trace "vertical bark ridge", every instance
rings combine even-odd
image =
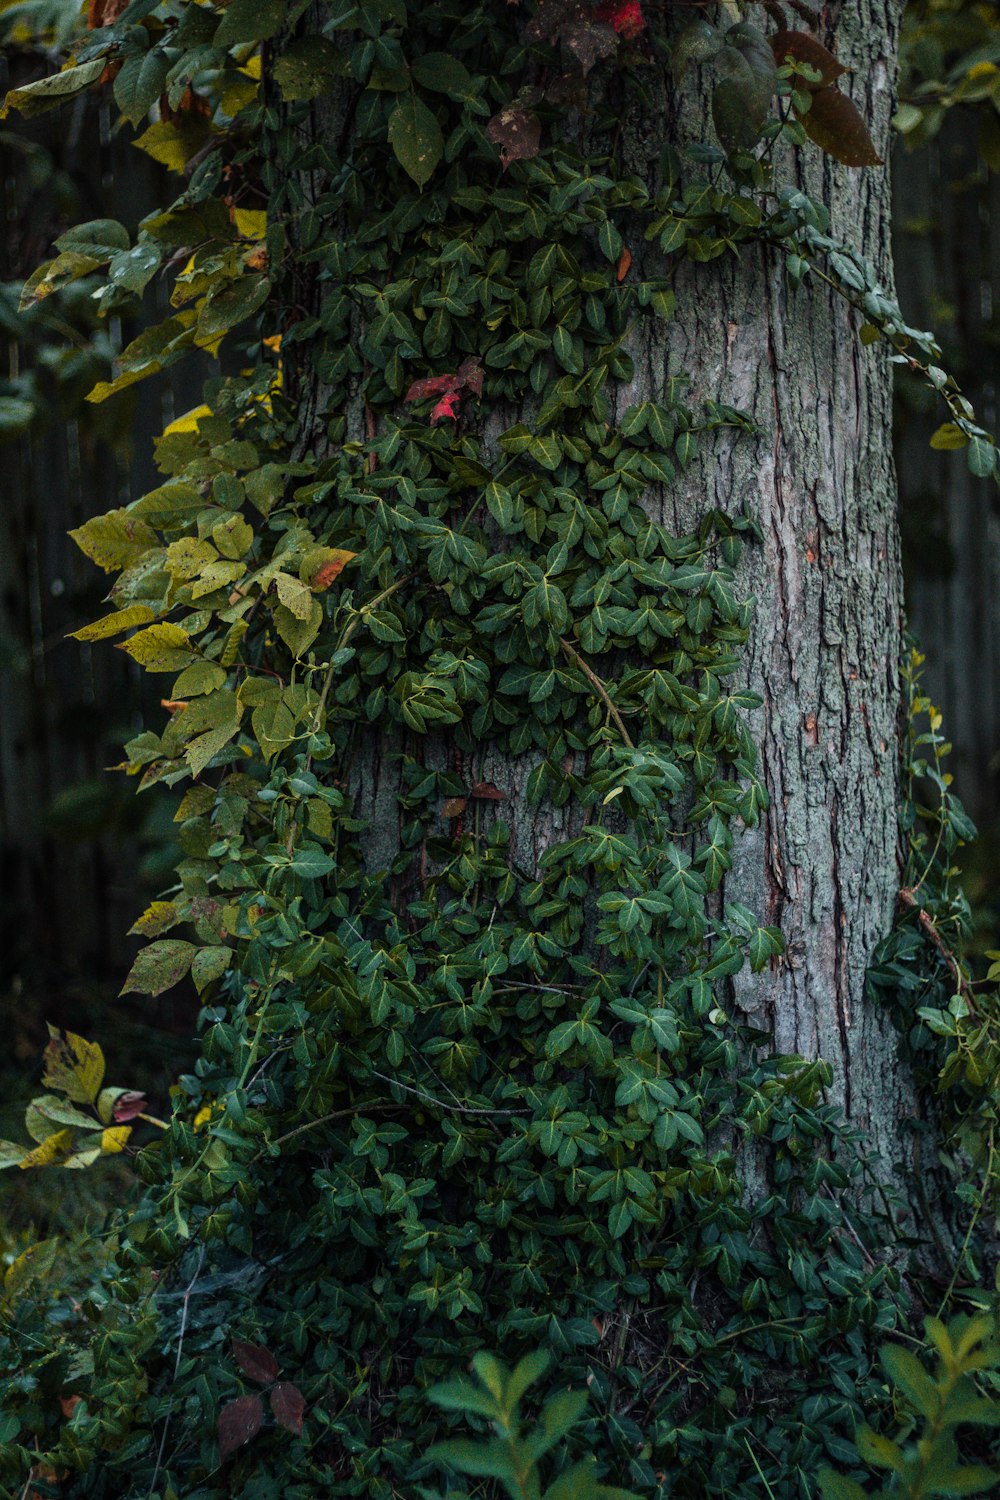
[[[902,594],[891,434],[891,379],[885,350],[860,345],[854,313],[819,281],[790,293],[779,256],[757,247],[741,256],[675,271],[679,310],[664,342],[636,350],[636,376],[618,395],[618,410],[656,391],[671,372],[692,373],[691,405],[713,398],[749,412],[761,427],[758,440],[710,435],[683,485],[659,501],[663,520],[684,527],[710,506],[751,512],[762,528],[762,545],[748,549],[739,580],[757,604],[739,681],[764,699],[752,722],[771,805],[760,825],[741,836],[723,892],[782,928],[787,952],[762,974],[737,976],[732,998],[738,1010],[771,1034],[776,1051],[825,1058],[834,1067],[836,1096],[882,1158],[884,1175],[897,1178],[902,1164],[899,1118],[913,1109],[890,1020],[865,999],[865,973],[874,947],[892,923],[897,890],[897,723]],[[898,13],[895,3],[866,3],[849,9],[826,7],[824,39],[853,70],[846,84],[884,152],[888,133]],[[839,167],[807,145],[792,166],[801,186],[833,209],[833,233],[864,252],[890,286],[888,170],[855,171]],[[676,130],[679,137],[703,138],[704,113],[688,125],[689,92]],[[649,164],[652,143],[639,139],[632,147]]]

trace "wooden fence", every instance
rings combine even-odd
[[[913,404],[908,386],[901,386],[897,455],[904,533],[909,619],[927,654],[927,682],[955,748],[951,764],[958,790],[981,829],[992,829],[1000,814],[1000,493],[993,482],[975,479],[967,472],[961,453],[937,453],[927,447],[928,432],[942,418],[942,411]],[[955,372],[986,428],[997,431],[1000,365],[1000,175],[987,173],[977,156],[974,129],[961,117],[952,120],[930,147],[895,161],[895,241],[898,291],[911,322],[933,327],[944,342],[946,368]]]
[[[107,408],[61,414],[57,382],[42,378],[51,391],[52,417],[0,447],[0,953],[0,988],[6,989],[23,974],[58,977],[61,984],[121,974],[135,943],[125,935],[148,888],[155,889],[171,835],[169,809],[154,796],[132,797],[131,782],[104,774],[140,722],[148,682],[123,653],[67,639],[67,634],[99,613],[105,588],[93,567],[66,535],[71,528],[158,482],[150,459],[152,438],[175,413],[171,382],[148,382],[118,406],[129,452],[118,451],[100,435]],[[2,130],[0,142],[4,220],[0,243],[0,281],[20,281],[47,254],[54,236],[73,221],[107,216],[133,223],[165,200],[161,169],[110,131],[107,107],[88,97],[63,110]],[[5,375],[15,376],[25,356],[14,328],[3,331]]]

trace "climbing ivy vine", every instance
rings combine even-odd
[[[0,1476],[72,1496],[410,1496],[436,1481],[435,1442],[460,1420],[427,1404],[426,1391],[487,1345],[555,1354],[531,1365],[548,1400],[568,1379],[591,1388],[558,1450],[566,1466],[596,1454],[586,1482],[666,1496],[808,1495],[823,1463],[855,1463],[854,1426],[886,1400],[875,1347],[907,1314],[888,1210],[871,1204],[869,1168],[826,1093],[825,1063],[781,1057],[726,1009],[730,979],[779,955],[780,933],[719,893],[740,827],[755,825],[767,801],[746,716],[759,701],[733,685],[752,616],[738,569],[755,517],[710,511],[684,536],[654,521],[644,500],[675,483],[720,429],[754,431],[745,413],[691,398],[683,372],[613,420],[634,329],[673,314],[672,256],[703,262],[761,241],[785,258],[793,284],[820,275],[861,310],[863,340],[885,339],[940,392],[975,473],[997,473],[993,442],[863,258],[830,238],[826,208],[780,182],[774,162],[788,149],[824,149],[857,166],[878,158],[829,52],[772,4],[756,24],[694,22],[672,45],[639,5],[362,4],[94,0],[90,29],[64,70],[7,96],[27,113],[97,85],[181,183],[176,201],[135,227],[102,220],[70,229],[23,290],[31,304],[87,277],[106,317],[131,307],[156,275],[170,277],[172,313],[128,344],[89,399],[99,403],[198,349],[220,354],[220,372],[155,445],[161,485],[73,533],[110,580],[110,611],[77,634],[118,646],[164,682],[164,719],[129,742],[123,769],[142,786],[179,785],[177,885],[137,919],[144,946],[123,990],[155,995],[190,975],[201,997],[201,1056],[175,1086],[173,1120],[135,1160],[144,1190],[113,1222],[106,1261],[84,1295],[44,1300],[59,1248],[28,1252],[6,1293]],[[5,1144],[5,1166],[75,1165],[126,1145],[144,1101],[103,1085],[83,1039],[55,1036],[48,1057],[49,1094],[27,1123],[36,1145]],[[683,157],[667,148],[655,183],[631,174],[616,127],[622,110],[670,62],[711,77],[714,137]],[[658,274],[632,271],[645,244],[655,247]]]

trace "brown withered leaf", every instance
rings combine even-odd
[[[584,75],[588,74],[596,63],[615,54],[618,44],[618,37],[613,26],[590,20],[566,25],[561,29],[561,38],[567,48],[578,61]]]
[[[92,30],[111,25],[121,14],[128,4],[128,0],[90,0],[87,11],[87,27]]]
[[[442,808],[442,816],[452,819],[459,817],[464,813],[467,805],[467,799],[464,797],[457,796],[446,799]]]
[[[806,64],[820,73],[819,84],[807,85],[803,79],[798,82],[806,87],[817,88],[831,85],[847,71],[831,52],[812,35],[800,31],[783,30],[772,34],[769,39],[776,63],[782,67],[790,57],[794,62]]]
[[[487,782],[474,782],[470,790],[470,796],[475,799],[496,801],[507,800],[507,794],[499,789],[494,784]]]
[[[294,1384],[286,1382],[276,1384],[270,1394],[270,1402],[273,1414],[279,1425],[294,1434],[301,1434],[305,1407],[305,1399]]]
[[[581,70],[574,69],[559,75],[546,86],[543,97],[550,105],[567,108],[569,107],[584,108],[586,101],[586,87]]]
[[[846,165],[859,167],[881,165],[882,161],[876,150],[864,120],[854,103],[834,85],[815,91],[812,95],[811,108],[798,116],[806,132],[813,141],[836,160]]]
[[[470,391],[477,396],[481,396],[483,385],[483,369],[480,359],[475,356],[471,356],[462,361],[456,374],[456,381],[459,386]]]
[[[238,1340],[232,1339],[232,1353],[241,1370],[250,1378],[262,1384],[267,1385],[274,1381],[278,1374],[278,1365],[273,1355],[265,1347]]]
[[[263,1406],[259,1395],[239,1397],[222,1408],[218,1419],[217,1432],[220,1455],[222,1461],[254,1438],[260,1430],[263,1419]]]
[[[618,263],[616,273],[616,279],[620,283],[624,280],[628,273],[632,263],[633,257],[629,248],[626,245],[622,250]]]
[[[490,120],[486,129],[487,138],[499,148],[502,166],[505,170],[513,161],[534,159],[540,149],[541,127],[537,116],[527,110],[515,105],[508,105]]]
[[[526,28],[529,39],[554,42],[558,37],[563,26],[569,22],[582,20],[585,12],[580,0],[540,0],[537,10]]]

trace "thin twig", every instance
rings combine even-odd
[[[361,1111],[382,1112],[395,1107],[384,1102],[374,1101],[359,1101],[355,1106],[334,1111],[324,1116],[308,1122],[269,1142],[270,1146],[279,1146],[299,1135],[308,1132],[334,1120],[355,1116]],[[263,1149],[254,1157],[254,1161],[259,1160],[264,1153]]]
[[[913,888],[902,888],[898,894],[900,903],[916,911],[919,923],[944,960],[954,980],[958,992],[966,1002],[972,1015],[976,1017],[975,999],[968,981],[961,968],[954,954],[941,936],[930,914],[920,905]]]
[[[191,1280],[183,1293],[177,1351],[172,1379],[176,1382],[179,1372],[188,1315],[190,1297],[201,1271],[205,1256],[205,1244],[200,1247],[198,1262]],[[147,1500],[151,1500],[162,1464],[170,1423],[170,1410],[168,1409],[165,1419],[153,1475],[147,1495]]]
[[[822,1190],[840,1209],[843,1216],[843,1223],[847,1232],[856,1245],[866,1262],[870,1267],[876,1264],[875,1260],[861,1239],[843,1207],[838,1201],[831,1187],[825,1183]]]
[[[503,1109],[483,1107],[476,1107],[444,1101],[420,1089],[372,1069],[373,1076],[407,1093],[413,1094],[440,1109],[481,1116],[514,1116],[531,1114],[531,1109]]]
[[[571,661],[579,667],[595,689],[607,708],[628,747],[634,749],[634,744],[618,710],[603,683],[576,649],[564,638],[560,638],[560,644],[564,652]]]

